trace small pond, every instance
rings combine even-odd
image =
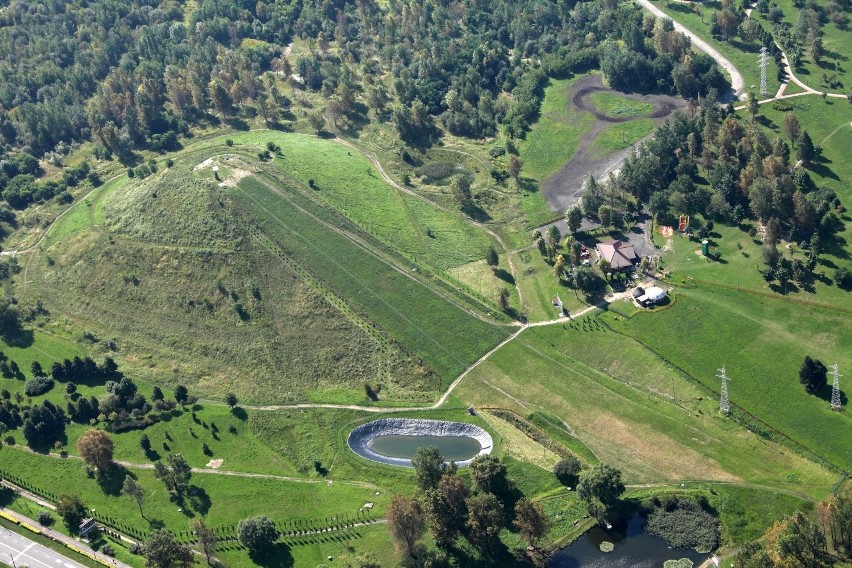
[[[421,447],[436,446],[443,457],[447,460],[460,461],[469,460],[478,455],[482,448],[480,443],[476,439],[463,436],[441,436],[425,435],[419,436],[397,435],[376,436],[368,443],[368,447],[378,454],[399,458],[413,458],[417,449]]]
[[[674,560],[682,558],[689,558],[697,568],[710,554],[700,554],[693,550],[678,550],[670,548],[663,539],[644,533],[644,518],[637,514],[627,522],[615,525],[610,531],[597,526],[587,532],[572,544],[554,553],[550,568],[661,568],[666,560]],[[606,553],[600,551],[599,546],[604,540],[614,543],[615,547],[612,552]]]
[[[350,449],[361,457],[384,464],[411,467],[411,460],[419,447],[436,446],[446,461],[455,460],[459,466],[465,466],[477,455],[491,453],[493,442],[489,433],[475,424],[448,421],[405,418],[387,418],[371,421],[355,428],[349,433],[348,442]]]

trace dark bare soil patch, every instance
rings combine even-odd
[[[652,118],[660,124],[675,111],[685,108],[686,102],[680,98],[664,95],[640,95],[620,93],[603,85],[601,75],[590,75],[579,80],[571,90],[568,104],[593,115],[597,119],[595,124],[582,139],[579,149],[574,156],[562,169],[541,184],[542,191],[550,207],[556,211],[564,211],[579,201],[584,181],[591,175],[599,179],[606,176],[609,172],[617,170],[632,148],[630,147],[606,156],[595,156],[590,151],[590,147],[597,136],[610,124],[645,118]],[[604,92],[639,101],[653,103],[653,110],[650,114],[627,117],[608,116],[600,112],[590,100],[590,95],[597,92]]]

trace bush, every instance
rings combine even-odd
[[[52,525],[55,519],[49,512],[45,511],[40,511],[37,517],[38,523],[43,526],[48,526]]]
[[[41,377],[36,377],[26,382],[24,392],[29,396],[36,396],[44,394],[53,388],[54,382],[51,378],[40,376]]]
[[[718,546],[719,536],[719,523],[718,519],[703,509],[699,504],[689,500],[675,497],[664,502],[648,516],[646,527],[647,533],[663,538],[672,548],[692,548],[698,550],[713,550]]]
[[[100,552],[107,556],[113,557],[117,554],[114,548],[111,544],[107,544],[102,547],[101,546]]]
[[[581,467],[580,463],[576,458],[570,457],[566,457],[558,462],[553,468],[553,472],[557,479],[562,485],[570,487],[575,487],[579,479],[579,475]]]
[[[841,267],[836,270],[834,274],[834,279],[838,286],[839,287],[845,290],[852,289],[852,271],[845,267]]]
[[[142,546],[138,543],[134,542],[135,543],[131,543],[127,550],[132,554],[137,555],[141,555],[143,551]]]

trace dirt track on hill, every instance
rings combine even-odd
[[[568,103],[581,111],[588,112],[597,119],[594,125],[582,138],[575,156],[558,172],[541,183],[541,190],[551,209],[563,212],[579,201],[584,181],[591,175],[598,179],[605,178],[610,172],[618,170],[621,164],[631,151],[630,147],[603,157],[595,156],[590,152],[591,145],[598,136],[608,125],[644,118],[653,118],[658,126],[675,111],[685,108],[686,102],[682,99],[664,95],[638,95],[621,93],[604,86],[600,75],[587,75],[572,85]],[[596,92],[606,92],[639,101],[652,103],[654,110],[645,115],[626,117],[613,117],[600,113],[588,99],[589,95]]]

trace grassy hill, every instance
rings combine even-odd
[[[451,218],[439,226],[468,247],[437,243],[405,252],[423,254],[418,265],[387,245],[393,224],[369,225],[369,219],[382,219],[378,203],[359,203],[361,209],[351,215],[363,228],[335,209],[355,187],[340,187],[320,176],[310,183],[326,188],[317,192],[286,172],[313,174],[284,159],[264,169],[239,150],[215,159],[221,170],[215,175],[207,158],[221,153],[225,145],[179,155],[173,166],[140,181],[120,177],[100,187],[66,213],[51,229],[29,266],[19,296],[41,299],[53,315],[60,315],[79,330],[89,330],[100,340],[115,339],[122,365],[133,375],[163,383],[185,382],[210,397],[233,391],[246,400],[271,403],[305,400],[329,402],[365,402],[365,382],[380,390],[382,400],[431,402],[440,388],[507,333],[502,324],[484,315],[488,305],[460,290],[439,269],[475,258],[489,241],[486,234]],[[291,160],[299,160],[320,148],[333,153],[343,146],[309,137],[276,135]],[[369,188],[386,207],[410,212],[390,187],[376,180]],[[423,228],[423,219],[410,220],[410,235]],[[105,349],[96,342],[95,353]]]

